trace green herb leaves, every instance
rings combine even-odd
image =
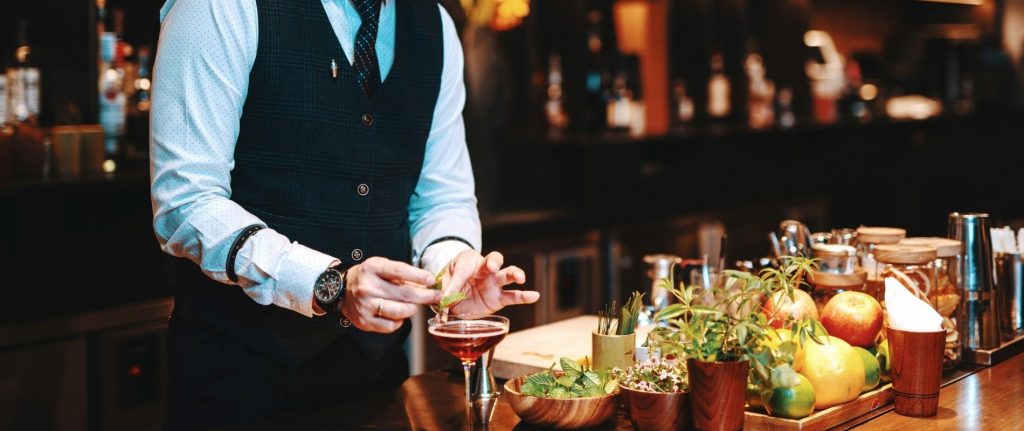
[[[520,389],[523,394],[533,396],[545,398],[580,398],[602,396],[613,393],[618,387],[618,380],[610,377],[609,372],[602,370],[594,370],[587,366],[582,365],[570,358],[562,357],[559,362],[563,370],[560,374],[553,371],[554,365],[543,372],[530,375],[525,379]]]
[[[597,332],[601,335],[628,335],[634,333],[640,312],[643,305],[643,298],[644,294],[638,292],[634,292],[623,306],[620,311],[616,309],[616,302],[612,301],[611,305],[606,305],[604,309],[599,311],[598,329]]]
[[[445,296],[440,300],[439,307],[444,310],[456,304],[466,298],[467,295],[463,292],[455,292]]]
[[[464,300],[468,295],[464,292],[454,292],[447,295],[443,296],[438,305],[436,311],[440,314],[442,321],[446,321],[449,308]],[[443,269],[435,275],[435,283],[432,289],[443,291],[443,280],[444,276],[447,272],[447,268]]]

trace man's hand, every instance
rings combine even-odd
[[[430,305],[439,303],[441,296],[440,292],[430,288],[435,282],[435,277],[427,271],[402,262],[394,261],[378,257],[372,257],[348,270],[346,278],[346,294],[341,303],[341,312],[359,329],[370,332],[390,333],[399,329],[405,319],[415,315],[418,304]]]
[[[474,250],[466,250],[458,255],[449,265],[443,283],[445,294],[461,291],[466,293],[466,299],[452,307],[449,312],[453,315],[483,315],[493,313],[506,306],[533,303],[539,299],[539,293],[534,291],[504,290],[504,286],[515,283],[521,285],[526,281],[525,272],[516,266],[503,267],[504,259],[501,253],[493,252],[484,257]]]

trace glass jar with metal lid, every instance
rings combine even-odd
[[[875,256],[875,249],[878,245],[889,244],[895,244],[906,237],[906,229],[887,227],[870,227],[862,226],[857,229],[857,251],[861,266],[867,273],[867,290],[873,294],[877,293],[876,298],[880,297],[883,286],[876,270],[878,267]]]
[[[824,273],[841,274],[852,274],[858,265],[857,249],[851,246],[835,244],[814,244],[813,251],[814,258],[818,259],[819,271]]]
[[[901,240],[899,244],[917,246],[930,246],[935,248],[937,256],[933,263],[935,276],[935,283],[927,294],[929,302],[944,319],[943,324],[947,332],[947,340],[943,365],[947,370],[956,366],[961,362],[961,347],[956,324],[961,319],[962,281],[960,273],[960,267],[964,245],[960,241],[944,238],[936,238],[918,237]]]

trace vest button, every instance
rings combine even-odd
[[[371,127],[373,124],[373,119],[372,115],[368,114],[363,114],[361,117],[361,124],[365,127]]]
[[[369,188],[367,184],[359,184],[356,189],[358,195],[361,196],[367,196],[369,193]]]
[[[346,328],[350,326],[352,324],[351,320],[346,317],[342,317],[339,321],[339,325]]]
[[[354,249],[351,253],[351,258],[355,261],[359,261],[363,259],[364,254],[362,250],[357,248],[358,249]]]

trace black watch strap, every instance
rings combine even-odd
[[[327,272],[336,272],[340,274],[340,282],[338,291],[335,297],[328,301],[321,301],[319,295],[314,295],[318,305],[330,316],[341,317],[338,304],[344,299],[347,288],[347,269],[342,262],[331,266],[321,274],[317,281],[318,286],[314,286],[314,290],[320,288],[319,284]]]

